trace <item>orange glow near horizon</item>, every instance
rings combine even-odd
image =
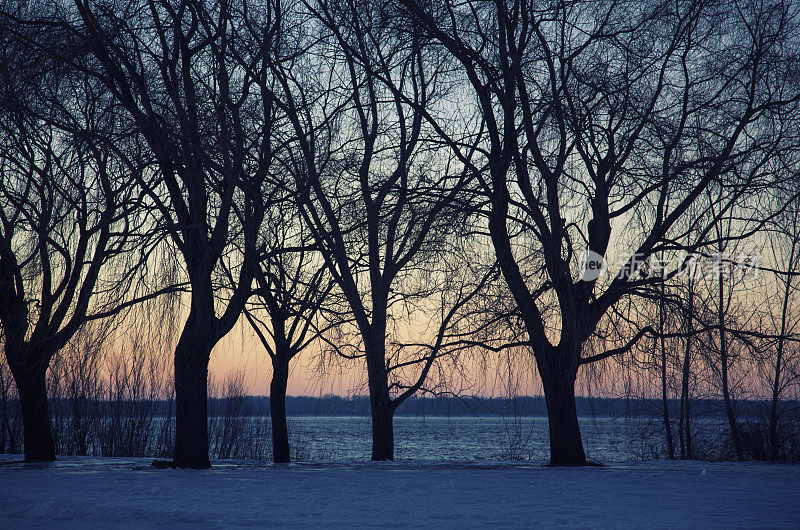
[[[252,395],[269,396],[269,384],[272,374],[272,368],[270,359],[262,344],[240,323],[213,349],[209,366],[210,378],[216,386],[224,383],[226,379],[238,373],[243,375],[246,393]],[[360,362],[350,361],[341,373],[321,374],[317,368],[313,355],[302,354],[292,360],[290,366],[290,374],[287,387],[287,395],[298,396],[318,396],[330,394],[345,396],[366,392]]]
[[[533,364],[519,359],[511,360],[514,355],[492,354],[491,359],[469,359],[459,372],[445,368],[452,386],[451,390],[461,395],[477,395],[487,397],[514,395],[543,395]],[[219,389],[228,378],[241,374],[246,393],[250,395],[268,396],[272,369],[269,357],[260,341],[251,333],[247,324],[240,321],[228,335],[219,342],[212,352],[209,368],[210,379],[214,388]],[[287,395],[296,396],[313,396],[336,395],[346,397],[356,395],[368,395],[365,363],[361,360],[343,360],[321,372],[316,352],[311,345],[307,354],[301,354],[291,361]],[[511,370],[507,369],[509,362],[513,363]]]

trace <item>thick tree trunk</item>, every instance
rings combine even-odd
[[[0,403],[2,407],[0,414],[2,414],[2,424],[0,427],[0,452],[5,453],[11,451],[6,448],[10,447],[8,438],[9,429],[8,406],[8,396],[6,390],[5,381],[3,380],[2,373],[0,373]]]
[[[393,422],[394,407],[390,397],[388,385],[388,376],[385,363],[384,333],[379,329],[366,344],[366,354],[372,423],[372,435],[373,443],[371,460],[376,461],[394,460],[394,445]]]
[[[270,407],[272,431],[273,461],[276,463],[286,463],[290,462],[290,450],[286,417],[286,410],[285,401],[288,376],[288,366],[289,360],[276,356],[273,360],[273,374],[270,386]]]
[[[373,443],[371,460],[378,461],[394,460],[393,406],[388,399],[388,389],[386,393],[386,399],[382,396],[371,396],[372,433]]]
[[[175,454],[173,463],[175,467],[200,469],[211,468],[208,455],[209,447],[208,422],[208,398],[207,387],[208,363],[213,342],[204,338],[208,336],[208,330],[203,330],[201,325],[186,325],[176,348],[174,364],[175,372],[176,424]]]
[[[576,407],[574,387],[576,374],[573,370],[547,366],[540,366],[539,371],[542,380],[548,414],[548,419],[550,443],[550,466],[580,466],[588,464],[586,458],[582,442]]]
[[[39,366],[12,366],[12,373],[15,379],[19,396],[23,421],[23,435],[25,460],[31,462],[55,461],[55,445],[51,428],[46,385],[46,362]]]

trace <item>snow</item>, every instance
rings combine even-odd
[[[272,465],[252,462],[214,461],[212,471],[150,469],[150,459],[63,457],[53,464],[23,464],[17,455],[0,455],[0,528],[133,526],[390,527],[576,526],[581,527],[800,527],[800,465],[685,462],[654,462],[614,465],[600,468],[568,469],[549,468],[529,463],[464,464],[376,463]]]

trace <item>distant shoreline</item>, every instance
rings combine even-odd
[[[546,418],[547,414],[544,396],[525,396],[512,399],[507,398],[455,397],[416,397],[408,400],[396,411],[396,417],[517,417]],[[288,417],[358,417],[370,415],[369,397],[359,396],[348,398],[337,396],[286,396],[286,411]],[[662,414],[662,403],[660,399],[576,397],[576,406],[579,417],[619,417],[623,416],[656,417]],[[235,399],[242,417],[269,416],[269,396],[230,396],[209,398],[210,411],[224,408],[226,403]],[[714,417],[724,410],[723,400],[705,399],[692,399],[691,404],[694,417]],[[738,411],[742,418],[760,418],[769,408],[769,400],[737,402]],[[144,400],[129,403],[137,406],[152,407],[154,416],[168,416],[174,414],[174,401],[163,399],[154,401]],[[800,413],[800,402],[783,401],[781,406],[788,412]],[[670,413],[678,413],[680,405],[679,400],[669,400]],[[107,406],[112,402],[99,400],[91,402],[101,408]],[[68,397],[54,402],[63,401],[66,406],[69,402]]]

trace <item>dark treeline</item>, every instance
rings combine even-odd
[[[544,396],[552,465],[587,465],[579,419],[591,392],[655,406],[666,457],[697,458],[697,424],[708,406],[720,405],[734,458],[788,459],[798,445],[795,404],[800,396],[800,290],[800,5],[786,0],[445,0],[91,0],[45,1],[2,0],[0,15],[0,318],[2,406],[19,403],[25,460],[50,461],[62,449],[67,421],[71,452],[102,439],[145,453],[152,454],[153,425],[130,423],[132,418],[152,418],[162,399],[174,404],[174,421],[160,422],[156,453],[172,458],[160,466],[210,468],[209,454],[235,456],[243,431],[254,454],[263,454],[265,426],[239,424],[244,399],[241,378],[215,389],[208,367],[213,353],[234,330],[248,330],[269,358],[271,456],[277,462],[290,462],[288,379],[297,358],[312,358],[321,378],[360,369],[369,405],[373,460],[394,460],[394,416],[427,403],[417,397],[485,394],[474,381],[500,381],[510,400],[523,394],[520,379]],[[766,398],[766,410],[753,430],[748,412]],[[131,403],[145,412],[125,413]]]
[[[470,416],[494,416],[545,417],[547,412],[545,398],[538,396],[518,396],[514,398],[485,398],[464,396],[460,397],[410,398],[397,412],[397,416],[436,416],[447,417]],[[286,416],[370,416],[370,403],[368,397],[344,397],[331,395],[321,397],[299,396],[285,396]],[[576,407],[579,417],[611,416],[620,418],[641,416],[660,417],[662,412],[655,400],[651,402],[628,398],[606,398],[577,396]],[[271,408],[269,396],[243,396],[241,403],[243,417],[269,417]],[[770,401],[748,401],[741,404],[738,411],[742,419],[763,417],[770,406]],[[701,417],[724,417],[724,401],[701,399],[692,404],[702,412]],[[140,406],[152,411],[153,416],[165,418],[174,415],[174,403],[168,400],[143,401]],[[117,405],[106,401],[86,402],[87,407],[95,410],[100,414],[110,414]],[[209,407],[216,410],[225,407],[227,398],[209,398]],[[785,405],[789,411],[788,416],[796,416],[800,411],[800,402],[786,401]],[[681,406],[680,400],[670,399],[668,403],[671,414],[678,414]],[[69,411],[68,399],[53,400],[52,407]],[[18,402],[10,402],[8,406],[11,411],[19,406]],[[129,402],[120,405],[132,408]]]

